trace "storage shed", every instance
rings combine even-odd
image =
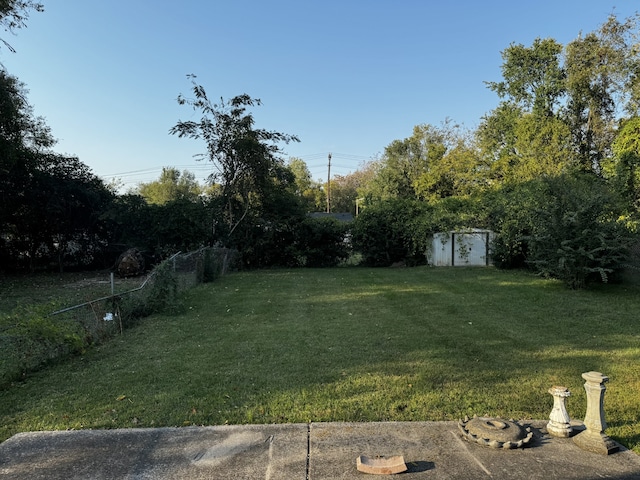
[[[462,231],[441,232],[433,235],[432,246],[431,250],[428,254],[428,264],[435,266],[487,266],[492,264],[490,252],[491,244],[495,235],[492,231],[481,229],[470,229]]]

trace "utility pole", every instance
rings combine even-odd
[[[331,160],[332,156],[330,152],[328,155],[328,167],[327,188],[327,213],[331,213],[331,186],[330,179],[331,173],[330,175],[331,167]]]

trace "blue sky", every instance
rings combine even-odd
[[[622,19],[635,13],[640,6],[630,0],[545,0],[533,1],[329,0],[310,2],[287,0],[108,0],[43,0],[45,12],[31,15],[27,28],[4,36],[18,52],[0,51],[0,62],[26,85],[36,114],[44,117],[58,141],[56,152],[73,154],[107,180],[118,176],[127,187],[158,178],[163,165],[190,170],[203,180],[212,168],[192,156],[205,150],[204,144],[167,134],[177,120],[198,119],[192,110],[175,102],[179,93],[189,94],[191,84],[185,75],[194,74],[213,100],[246,93],[263,101],[253,112],[257,127],[297,135],[302,142],[284,146],[286,157],[295,156],[306,161],[315,179],[327,179],[327,153],[332,152],[332,173],[345,175],[381,152],[394,140],[410,136],[414,125],[425,123],[439,125],[447,118],[473,129],[499,101],[483,82],[500,80],[501,52],[513,42],[530,46],[534,39],[551,37],[564,44],[599,27],[613,11]]]

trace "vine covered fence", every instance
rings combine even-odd
[[[139,287],[122,292],[118,292],[80,304],[69,306],[51,313],[40,308],[26,309],[13,315],[0,330],[0,348],[4,355],[0,359],[0,385],[9,383],[53,360],[81,351],[90,345],[101,343],[125,330],[139,319],[153,313],[179,308],[179,294],[201,283],[210,282],[232,270],[237,264],[239,257],[238,251],[222,248],[206,247],[187,253],[177,253],[155,267],[146,277]]]

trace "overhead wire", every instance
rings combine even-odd
[[[124,186],[135,185],[157,179],[161,173],[163,169],[168,168],[182,169],[194,173],[207,174],[206,177],[213,172],[214,167],[211,163],[202,161],[194,164],[183,164],[156,166],[142,169],[103,174],[98,176],[106,180],[117,179],[121,181]],[[291,156],[288,158],[299,158],[307,163],[307,168],[317,174],[321,173],[328,167],[326,162],[319,163],[321,159],[328,159],[329,152],[321,152],[308,154]],[[331,152],[332,160],[357,161],[361,162],[373,159],[367,156],[342,153],[335,153]],[[354,165],[350,165],[340,162],[338,163],[332,162],[331,168],[342,172],[355,170]]]

